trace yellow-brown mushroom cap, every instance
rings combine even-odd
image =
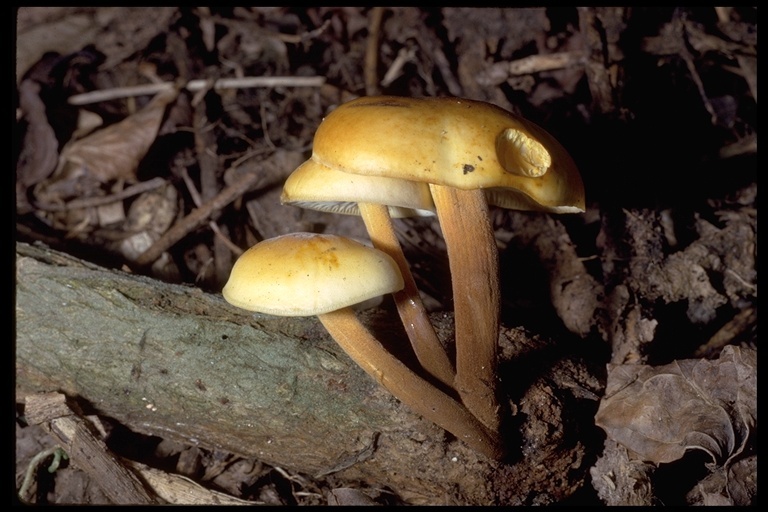
[[[573,160],[559,142],[537,125],[491,104],[459,98],[409,98],[382,96],[378,97],[363,97],[341,105],[323,120],[314,137],[312,160],[324,166],[347,173],[386,177],[455,187],[461,189],[486,189],[490,201],[500,206],[558,212],[583,212],[585,204],[583,183]],[[512,199],[504,197],[510,191]]]
[[[230,304],[247,310],[281,316],[305,316],[318,315],[351,306],[378,296],[398,291],[403,288],[403,279],[395,262],[386,253],[340,236],[305,233],[293,233],[263,241],[251,247],[238,258],[222,291],[223,296]]]
[[[346,173],[320,164],[313,159],[309,159],[296,169],[285,182],[281,196],[281,203],[300,207],[345,214],[360,215],[358,203],[369,203],[387,205],[391,217],[395,218],[415,216],[433,216],[435,208],[428,184],[379,176],[370,176]]]

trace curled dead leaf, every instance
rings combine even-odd
[[[716,506],[753,506],[757,495],[757,455],[751,455],[735,462],[727,468],[718,468],[692,488],[686,498],[687,503],[693,505]]]
[[[666,365],[655,367],[643,365],[609,365],[606,395],[601,402],[595,421],[611,438],[632,451],[636,459],[658,463],[670,462],[681,458],[687,449],[702,449],[709,453],[718,465],[728,465],[742,453],[756,424],[756,351],[746,348],[726,346],[717,360],[693,359],[676,361]]]
[[[61,153],[57,167],[51,179],[43,184],[36,193],[38,203],[56,203],[76,196],[85,197],[96,195],[96,191],[102,184],[117,180],[123,180],[130,183],[136,181],[136,171],[141,160],[145,155],[155,139],[164,117],[165,107],[177,97],[179,91],[173,87],[155,96],[143,109],[121,121],[68,144]]]
[[[55,169],[57,156],[58,144],[55,134],[47,119],[45,105],[39,96],[40,90],[40,84],[32,80],[23,80],[19,87],[19,104],[27,124],[22,151],[17,166],[17,181],[25,189],[46,179]]]

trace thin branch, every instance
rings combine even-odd
[[[377,70],[378,64],[379,40],[379,35],[383,12],[383,7],[373,7],[370,12],[369,20],[368,35],[366,46],[364,69],[365,86],[367,96],[375,95],[379,93],[378,82],[378,74]]]
[[[218,236],[232,252],[238,256],[242,254],[243,250],[232,242],[220,229],[218,225],[214,220],[209,221],[209,226],[216,236]],[[196,207],[199,208],[203,203],[200,195],[186,169],[185,167],[181,171],[182,177],[193,201]]]
[[[325,84],[325,77],[319,76],[300,77],[284,76],[265,76],[257,77],[227,78],[216,80],[212,86],[214,90],[265,87],[320,87]],[[159,83],[100,90],[71,96],[67,102],[72,105],[83,105],[130,97],[156,94],[175,86],[172,82]],[[196,79],[189,82],[183,87],[189,91],[194,92],[207,89],[211,87],[210,81],[205,79]]]
[[[194,210],[162,235],[157,241],[138,257],[135,263],[139,266],[144,266],[152,263],[164,252],[190,232],[198,228],[210,218],[214,213],[219,211],[249,190],[256,183],[263,178],[259,172],[244,173],[237,181],[224,189],[213,198]]]
[[[25,397],[25,412],[31,424],[40,424],[64,449],[72,460],[95,480],[114,504],[157,504],[162,502],[153,491],[147,488],[136,474],[130,470],[114,455],[84,418],[70,409],[66,404],[64,395],[57,392],[43,394],[30,394]]]
[[[416,49],[412,47],[405,48],[405,47],[399,50],[396,57],[388,69],[380,83],[381,87],[387,87],[399,77],[403,72],[403,68],[406,63],[415,61]]]
[[[35,207],[41,210],[54,212],[95,207],[113,203],[163,186],[166,182],[164,178],[157,177],[150,180],[133,185],[119,192],[108,196],[94,197],[73,200],[63,204],[39,203],[35,203]]]

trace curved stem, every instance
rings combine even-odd
[[[503,449],[495,434],[491,432],[459,403],[417,375],[384,348],[380,343],[357,318],[352,308],[349,307],[317,316],[333,338],[355,362],[381,385],[412,410],[446,430],[480,453],[497,460],[503,457]]]
[[[497,394],[497,356],[500,297],[499,286],[498,251],[488,212],[488,207],[483,190],[460,190],[455,188],[430,184],[440,224],[446,244],[451,275],[454,305],[456,350],[456,375],[455,386],[465,406],[493,432],[499,432],[499,410]]]
[[[400,269],[404,282],[404,289],[393,294],[397,309],[414,351],[422,367],[431,375],[453,389],[455,374],[454,369],[429,319],[408,264],[394,230],[387,206],[369,203],[359,203],[359,208],[374,247],[384,252],[394,259]]]

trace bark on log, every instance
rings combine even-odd
[[[316,477],[336,472],[340,478],[378,483],[411,502],[426,504],[510,504],[563,499],[583,481],[581,463],[583,448],[578,442],[537,448],[535,455],[508,465],[491,462],[402,406],[363,372],[340,350],[315,318],[285,318],[249,314],[227,304],[219,295],[99,267],[44,248],[16,243],[16,390],[18,402],[28,393],[60,391],[92,408],[95,413],[115,419],[133,430],[208,448],[225,450]],[[393,335],[380,311],[363,317],[384,340]],[[542,436],[553,429],[551,425],[541,426]],[[445,325],[437,331],[445,336]]]

